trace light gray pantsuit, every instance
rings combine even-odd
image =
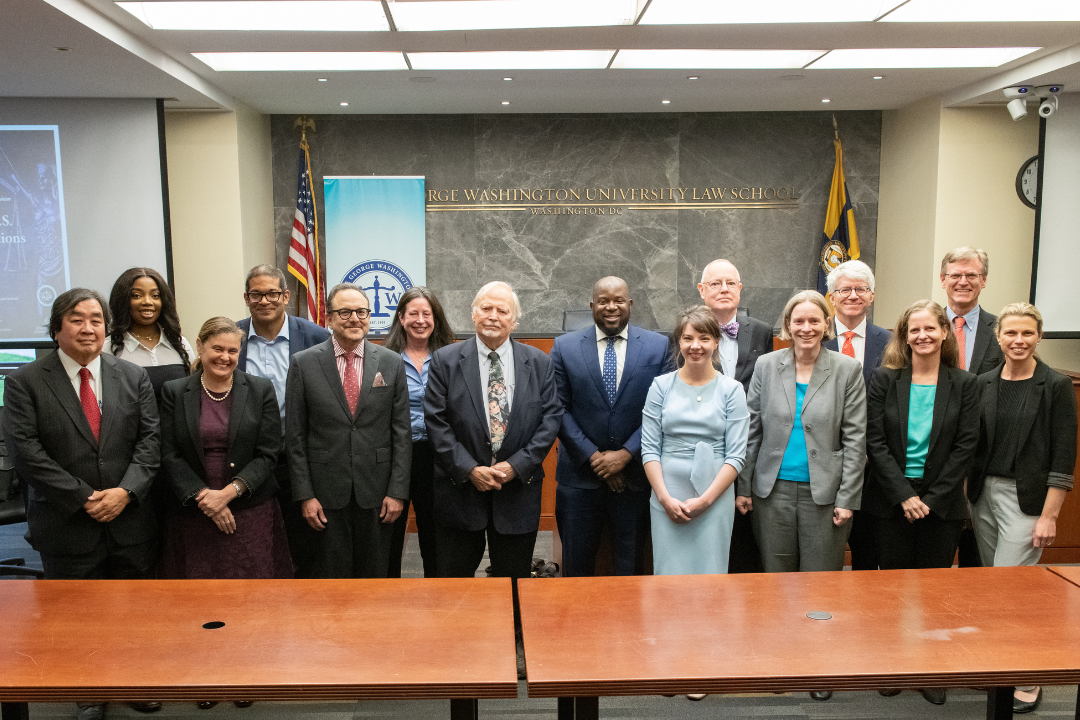
[[[833,522],[833,505],[818,505],[813,499],[809,483],[778,480],[773,484],[772,493],[765,497],[753,495],[753,525],[756,539],[760,548],[765,572],[830,571],[843,570],[845,548],[850,530],[851,522],[836,527]]]

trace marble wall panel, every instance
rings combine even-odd
[[[309,134],[317,200],[321,208],[321,175],[426,175],[429,188],[793,187],[801,194],[798,209],[740,210],[622,210],[616,215],[535,215],[528,211],[427,212],[427,284],[440,296],[454,329],[469,330],[469,303],[477,288],[494,278],[509,281],[520,293],[524,311],[518,331],[542,333],[560,331],[563,311],[587,308],[593,281],[611,273],[626,278],[634,293],[634,322],[645,327],[669,329],[679,308],[699,301],[695,285],[706,262],[727,256],[740,268],[744,281],[743,304],[756,316],[772,324],[792,291],[816,285],[816,263],[833,165],[831,113],[731,113],[721,114],[396,116],[315,116],[317,132]],[[874,266],[881,120],[880,112],[836,113],[842,135],[849,192],[854,203],[864,260]],[[293,116],[273,116],[271,125],[274,154],[274,193],[279,264],[285,262],[294,201],[298,136]]]

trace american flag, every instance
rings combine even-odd
[[[325,287],[321,274],[318,251],[316,210],[311,190],[310,158],[308,152],[308,145],[305,138],[301,143],[299,158],[299,169],[297,203],[294,217],[290,243],[288,269],[306,289],[309,320],[325,327],[326,320],[324,303]]]

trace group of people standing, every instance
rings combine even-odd
[[[940,275],[949,306],[919,300],[904,312],[892,333],[868,322],[875,277],[859,260],[842,264],[828,276],[828,299],[814,291],[797,292],[783,309],[779,336],[791,346],[774,353],[772,328],[739,309],[742,285],[737,267],[724,259],[707,264],[697,287],[703,303],[680,313],[670,338],[630,324],[633,301],[627,282],[612,276],[595,282],[591,303],[594,325],[557,337],[550,355],[510,339],[522,312],[517,295],[506,282],[487,283],[472,301],[475,335],[457,344],[439,301],[427,287],[405,291],[384,344],[368,341],[370,299],[356,284],[337,284],[326,297],[328,330],[286,313],[290,295],[281,270],[264,264],[250,270],[243,295],[251,317],[208,319],[191,345],[182,337],[174,295],[153,269],[130,269],[117,280],[109,300],[81,287],[61,294],[53,305],[49,331],[58,349],[8,375],[4,433],[17,470],[28,486],[28,536],[50,578],[338,578],[399,576],[410,501],[414,508],[425,577],[473,577],[488,549],[492,576],[528,577],[540,516],[544,458],[558,437],[556,511],[566,576],[593,575],[604,530],[608,531],[615,574],[668,574],[842,570],[848,544],[854,569],[949,567],[968,522],[975,525],[970,564],[1033,564],[1056,535],[1056,518],[1072,481],[1077,424],[1071,382],[1036,358],[1043,320],[1033,305],[1014,303],[995,318],[977,304],[989,270],[985,252],[962,247],[943,258]],[[1019,688],[1017,709],[1034,709],[1038,688]]]

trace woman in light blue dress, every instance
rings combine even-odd
[[[749,416],[742,384],[717,372],[720,328],[712,312],[703,305],[681,312],[673,332],[679,346],[679,370],[655,378],[643,411],[641,451],[645,471],[653,490],[650,504],[655,575],[727,573],[735,494],[734,482],[743,466],[748,436]]]

